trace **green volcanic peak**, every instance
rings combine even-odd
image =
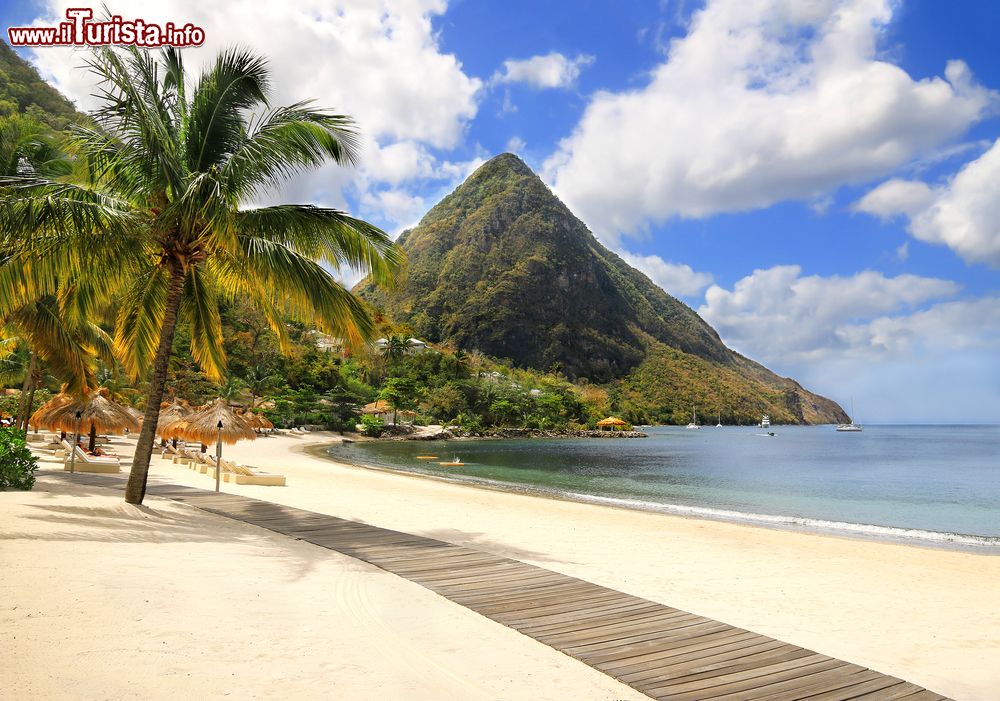
[[[357,290],[398,322],[407,324],[421,337],[512,361],[515,365],[545,370],[558,369],[571,378],[585,378],[596,383],[614,383],[642,417],[666,421],[689,414],[692,404],[735,421],[750,421],[766,411],[779,421],[812,423],[847,420],[840,407],[726,348],[716,332],[692,310],[605,248],[522,160],[507,152],[490,160],[426,214],[418,226],[401,234],[399,242],[408,255],[408,276],[390,293],[363,282]]]

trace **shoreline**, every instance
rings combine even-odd
[[[343,443],[332,441],[327,443],[298,447],[292,452],[308,455],[337,465],[435,481],[504,493],[598,506],[632,512],[649,513],[684,519],[698,520],[793,533],[801,533],[848,540],[890,544],[934,550],[966,553],[990,557],[1000,557],[1000,537],[906,528],[874,524],[832,521],[807,517],[732,511],[703,506],[693,506],[577,493],[452,474],[436,474],[386,465],[376,465],[354,461],[344,457],[331,457],[326,451]],[[500,438],[490,439],[459,438],[450,440],[504,440]],[[382,442],[381,438],[358,442]]]

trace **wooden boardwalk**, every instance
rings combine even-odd
[[[199,509],[254,525],[348,555],[419,584],[448,599],[537,640],[587,664],[653,698],[675,701],[790,701],[794,700],[947,701],[945,697],[899,679],[739,628],[529,564],[450,543],[241,496],[150,481],[148,493],[191,504]],[[95,475],[58,475],[76,482],[121,489],[123,480]]]

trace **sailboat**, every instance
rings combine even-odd
[[[696,408],[694,408],[693,413],[692,422],[685,427],[688,429],[700,429],[700,427],[697,423],[696,414]]]
[[[760,425],[761,428],[766,428],[770,427],[770,419],[768,414],[763,414],[762,419]]]
[[[839,424],[836,428],[836,432],[862,432],[864,426],[854,423],[853,418],[854,413],[853,396],[851,402],[851,412],[850,423],[846,424]]]
[[[721,424],[721,410],[719,413],[718,422],[716,426],[716,427],[720,427],[724,426]]]

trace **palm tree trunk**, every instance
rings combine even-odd
[[[30,417],[30,410],[27,406],[27,400],[29,395],[33,389],[36,361],[36,354],[31,350],[29,366],[23,383],[19,402],[19,406],[17,420],[17,429],[27,434],[28,425],[28,421]]]
[[[25,437],[27,437],[28,429],[28,421],[33,413],[33,405],[34,397],[38,384],[37,377],[32,382],[27,401],[27,408],[25,413],[24,428]],[[36,425],[35,432],[37,435],[38,429]]]
[[[92,422],[89,431],[88,450],[91,454],[95,451],[96,445],[97,434],[95,425]]]
[[[185,279],[185,271],[179,261],[172,259],[168,261],[171,275],[166,305],[157,353],[155,357],[144,416],[128,481],[125,496],[126,502],[133,504],[141,504],[145,496],[148,473],[160,407],[164,392],[170,356]]]

